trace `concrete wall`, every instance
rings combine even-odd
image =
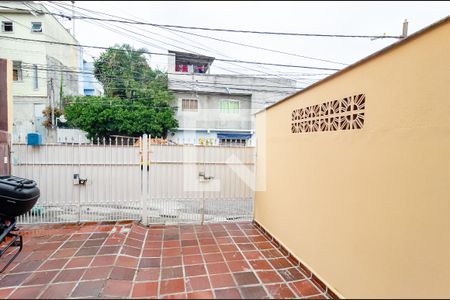
[[[178,109],[176,113],[176,117],[179,122],[179,128],[216,129],[250,130],[254,129],[251,119],[252,112],[251,107],[251,100],[250,96],[238,95],[214,94],[199,94],[184,92],[175,92],[176,100],[176,105]],[[230,113],[224,113],[220,112],[220,102],[223,100],[238,100],[240,103],[240,108],[239,113],[234,114]],[[182,99],[198,99],[198,112],[182,111]]]
[[[78,92],[79,84],[79,77],[78,79],[79,74],[71,72],[61,72],[57,70],[63,70],[70,71],[70,69],[60,61],[55,58],[51,56],[47,56],[47,64],[52,66],[50,70],[46,71],[47,73],[47,77],[53,81],[53,94],[55,102],[59,107],[61,99],[60,91],[62,82],[63,96],[72,95],[79,95],[79,90]],[[47,92],[50,97],[51,95],[51,84],[47,84]]]
[[[252,95],[252,107],[259,110],[288,96],[296,91],[296,81],[294,80],[279,78],[266,78],[244,75],[212,74],[198,74],[176,73],[169,73],[169,88],[175,90],[193,90],[201,92],[219,93],[247,94]]]
[[[278,239],[308,267],[341,296],[349,298],[450,298],[450,292],[450,137],[450,28],[449,19],[444,23],[331,79],[325,81],[257,115],[258,155],[257,162],[258,186],[266,189],[256,192],[255,219]],[[297,109],[358,94],[365,94],[365,121],[362,129],[299,133],[292,133],[292,112]]]
[[[177,98],[177,105],[179,109],[176,116],[179,122],[179,128],[216,129],[236,130],[236,132],[243,131],[254,131],[255,127],[255,119],[254,114],[267,106],[267,103],[274,103],[291,94],[295,91],[295,81],[277,78],[259,78],[254,76],[217,74],[212,75],[208,74],[197,74],[175,73],[171,72],[168,77],[169,79],[169,87],[175,94]],[[227,114],[220,113],[220,101],[224,99],[235,99],[240,101],[241,111],[239,115]],[[195,98],[199,98],[199,113],[181,112],[181,98]],[[199,135],[194,133],[189,134],[188,131],[177,132],[176,137],[185,138]],[[170,56],[169,63],[175,58]],[[279,87],[263,87],[267,85]],[[207,136],[202,131],[201,136]]]

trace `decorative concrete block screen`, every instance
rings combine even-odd
[[[351,96],[338,100],[329,101],[319,104],[302,108],[296,109],[292,111],[292,125],[291,129],[292,133],[302,133],[326,131],[331,131],[357,129],[362,129],[364,124],[365,102],[365,94],[359,94],[357,95]]]

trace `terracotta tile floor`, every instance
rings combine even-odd
[[[24,250],[11,266],[0,277],[0,298],[183,298],[321,298],[329,298],[327,294],[315,285],[250,223],[166,226],[145,227],[136,223],[128,222],[116,223],[88,223],[77,225],[63,225],[21,226],[25,242]],[[0,264],[4,263],[8,257],[0,258]]]

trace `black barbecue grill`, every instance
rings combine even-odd
[[[23,246],[23,239],[21,235],[13,232],[18,230],[16,226],[16,217],[26,213],[31,210],[36,203],[40,195],[40,192],[35,181],[13,176],[0,176],[0,243],[2,243],[9,237],[8,242],[0,250],[0,257],[5,254],[10,247],[18,247],[19,249],[10,259],[0,271],[1,274],[18,255],[21,251]]]

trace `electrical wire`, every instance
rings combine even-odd
[[[166,28],[166,30],[174,32],[178,32],[203,38],[208,39],[219,41],[221,42],[233,44],[245,47],[267,51],[286,55],[291,56],[307,59],[320,61],[325,62],[347,66],[348,64],[340,62],[324,59],[301,55],[294,53],[287,52],[274,49],[265,48],[263,47],[236,42],[230,40],[226,40],[213,37],[193,33],[175,29],[170,28]],[[119,18],[126,20],[131,20],[129,19],[117,16],[96,11],[95,10],[78,7],[76,8],[86,11]],[[64,3],[58,2],[61,6],[69,6]],[[138,18],[133,16],[131,17]]]
[[[163,74],[182,76],[193,76],[191,75],[199,76],[207,78],[208,77],[227,76],[232,77],[251,78],[261,76],[265,76],[267,75],[255,74],[240,74],[236,75],[232,74],[217,74],[195,73],[186,73],[168,72]],[[286,75],[302,77],[308,78],[305,76],[328,76],[332,74],[328,73],[305,73],[289,72],[291,73],[286,73]],[[69,69],[81,72],[81,73],[95,75],[91,72],[85,72],[85,70],[67,66],[65,64],[63,69],[56,69],[61,70]],[[42,67],[54,67],[59,65],[42,64],[22,62],[22,64],[31,66],[36,65]],[[122,68],[124,66],[116,65],[113,67]],[[14,50],[13,48],[9,48],[1,47],[4,49],[10,49]],[[41,53],[36,51],[32,52]],[[276,75],[274,74],[268,74],[271,75]],[[135,74],[140,74],[139,72]]]
[[[82,74],[91,75],[95,76],[95,73],[86,71],[82,69],[72,68],[68,67],[62,68],[54,68],[58,65],[39,64],[22,62],[23,69],[32,69],[35,65],[40,69],[38,70],[57,71]],[[295,88],[295,86],[289,85],[271,85],[249,84],[242,84],[227,82],[222,83],[213,83],[216,84],[223,84],[227,85],[228,84],[248,86],[261,86],[266,87]],[[131,79],[135,79],[134,77],[112,76],[109,78]],[[197,80],[194,82],[206,83],[210,82]],[[138,73],[138,70],[132,73],[141,75],[143,73]],[[174,81],[177,79],[169,79],[169,81]],[[178,75],[177,73],[169,73],[171,74]],[[190,74],[179,74],[182,75],[192,75]],[[123,68],[123,66],[118,66],[118,68]],[[209,76],[214,76],[213,74]],[[314,80],[316,79],[311,79]]]
[[[207,82],[203,82],[202,86],[204,86],[212,83]],[[266,86],[268,87],[272,87],[281,88],[280,86]],[[234,84],[228,84],[228,85],[232,86],[236,86],[236,84],[232,85]],[[294,88],[290,86],[286,88],[293,89],[291,88]],[[255,91],[252,89],[245,89],[246,90],[251,90]],[[186,82],[181,82],[184,84],[186,84]],[[260,85],[258,86],[263,86],[264,88],[264,85]],[[60,70],[54,70],[57,71],[62,71]],[[182,75],[186,75],[188,74],[184,74]],[[241,89],[241,90],[245,90],[243,89]],[[227,84],[223,84],[226,85],[227,85]],[[258,90],[261,91],[263,90]],[[67,72],[66,70],[65,72]],[[245,86],[247,86],[246,84]]]
[[[305,66],[270,63],[259,62],[239,60],[232,60],[217,58],[214,60],[221,61],[248,64],[265,65],[276,66],[294,68],[301,68],[318,70],[333,71],[338,71],[341,69]],[[104,50],[112,49],[115,51],[128,51],[121,49],[117,49],[99,46],[85,45],[75,44],[60,42],[48,41],[32,39],[21,38],[5,36],[0,36],[0,39],[8,39],[25,41],[34,42],[54,44],[62,45],[67,46],[81,47],[101,49],[106,49]],[[173,54],[160,53],[145,51],[147,50],[141,51],[138,50],[137,52],[141,52],[147,54],[159,55],[166,56],[173,56]]]
[[[125,33],[118,33],[130,38],[129,33],[131,33],[148,38],[148,36],[138,33],[127,28],[124,28],[116,25],[116,29],[117,28],[128,31]],[[195,51],[178,46],[180,45],[175,45],[164,42],[160,40],[156,40],[157,41],[164,44],[190,52],[194,52],[195,54],[202,55]],[[80,9],[86,11],[92,12],[98,14],[113,16],[111,15],[100,12],[79,8]],[[267,74],[269,73],[262,71],[256,70],[252,68],[246,67],[245,66],[240,68],[242,68]],[[216,67],[232,73],[238,73],[216,65],[214,66]],[[164,36],[161,36],[167,39],[173,40],[179,44],[183,44],[183,43],[175,39]],[[151,34],[156,35],[159,37],[162,35],[146,30],[142,30]],[[275,76],[283,79],[294,80],[290,78],[285,78],[277,74],[273,76]],[[57,6],[61,7],[65,10],[70,10],[65,7],[55,3],[53,4]],[[226,55],[217,51],[212,52],[218,53],[223,56],[230,58]],[[196,46],[190,45],[197,48],[208,51],[204,48]],[[230,62],[226,63],[233,65],[237,64]],[[267,69],[266,67],[262,66],[263,67],[257,66],[261,68]],[[272,82],[274,81],[270,79],[265,80]],[[102,24],[99,24],[99,26],[106,27]],[[78,11],[76,12],[80,14],[86,16]],[[151,41],[155,41],[153,37]],[[146,44],[146,43],[139,40],[142,43]],[[113,31],[117,33],[114,29]],[[87,21],[91,23],[91,21]],[[121,18],[123,17],[118,17]],[[108,29],[111,30],[113,29]]]
[[[75,44],[66,43],[58,42],[54,42],[38,40],[27,39],[21,38],[7,37],[1,36],[0,38],[9,38],[18,40],[29,41],[34,41],[38,42],[51,43],[61,45],[65,45],[79,47],[84,47],[100,49],[110,49],[106,47],[91,46]],[[239,61],[224,59],[216,58],[215,60],[219,61],[232,62],[240,63],[253,64],[264,65],[267,63],[257,62]],[[167,56],[171,54],[169,54],[157,53],[145,51],[141,51],[148,54],[159,55],[163,55]],[[322,68],[318,68],[319,70],[323,70],[338,71],[339,69]],[[302,66],[285,65],[280,64],[279,66],[300,67]],[[317,68],[311,67],[306,67],[305,68],[311,69],[315,69]],[[277,66],[277,64],[269,64],[267,65]],[[185,50],[189,51],[188,49]]]
[[[257,88],[244,88],[249,85],[231,84],[223,83],[218,86],[213,83],[204,82],[198,83],[194,83],[183,81],[175,81],[173,82],[184,86],[188,86],[192,88],[197,87],[204,87],[220,89],[219,88],[225,89],[228,88],[234,90],[243,91],[264,92],[268,92],[284,94],[288,95],[294,92],[302,90],[304,88],[292,87],[275,87],[282,90],[272,90]],[[109,87],[108,90],[119,90],[123,89],[139,91],[143,91],[152,90],[150,87],[146,88],[134,88],[130,87],[122,88],[117,88]],[[35,78],[44,79],[48,79],[48,77],[39,76],[37,77],[31,74],[22,74],[22,77]],[[99,82],[92,81],[74,80],[66,79],[62,81],[64,82],[68,81],[72,82],[93,83],[97,83]],[[266,87],[271,88],[275,86],[258,85],[261,87]],[[174,87],[170,87],[171,90],[178,90]],[[289,89],[284,91],[281,89]],[[239,87],[243,85],[245,87]],[[28,70],[32,70],[31,68]]]
[[[215,28],[192,26],[187,26],[167,24],[160,24],[148,22],[136,21],[132,21],[113,19],[101,18],[85,16],[67,16],[69,15],[55,13],[42,11],[43,10],[35,10],[37,13],[46,14],[63,17],[69,19],[86,19],[98,21],[108,22],[112,22],[128,24],[141,25],[147,25],[157,27],[177,28],[182,29],[187,29],[208,31],[225,32],[235,33],[256,34],[269,35],[292,36],[315,37],[344,38],[367,38],[371,39],[388,38],[400,39],[404,36],[380,35],[355,35],[333,34],[305,33],[283,32],[262,31],[248,30],[229,29],[221,28]],[[11,7],[0,5],[1,8],[6,8],[25,11],[29,11],[30,10]]]

